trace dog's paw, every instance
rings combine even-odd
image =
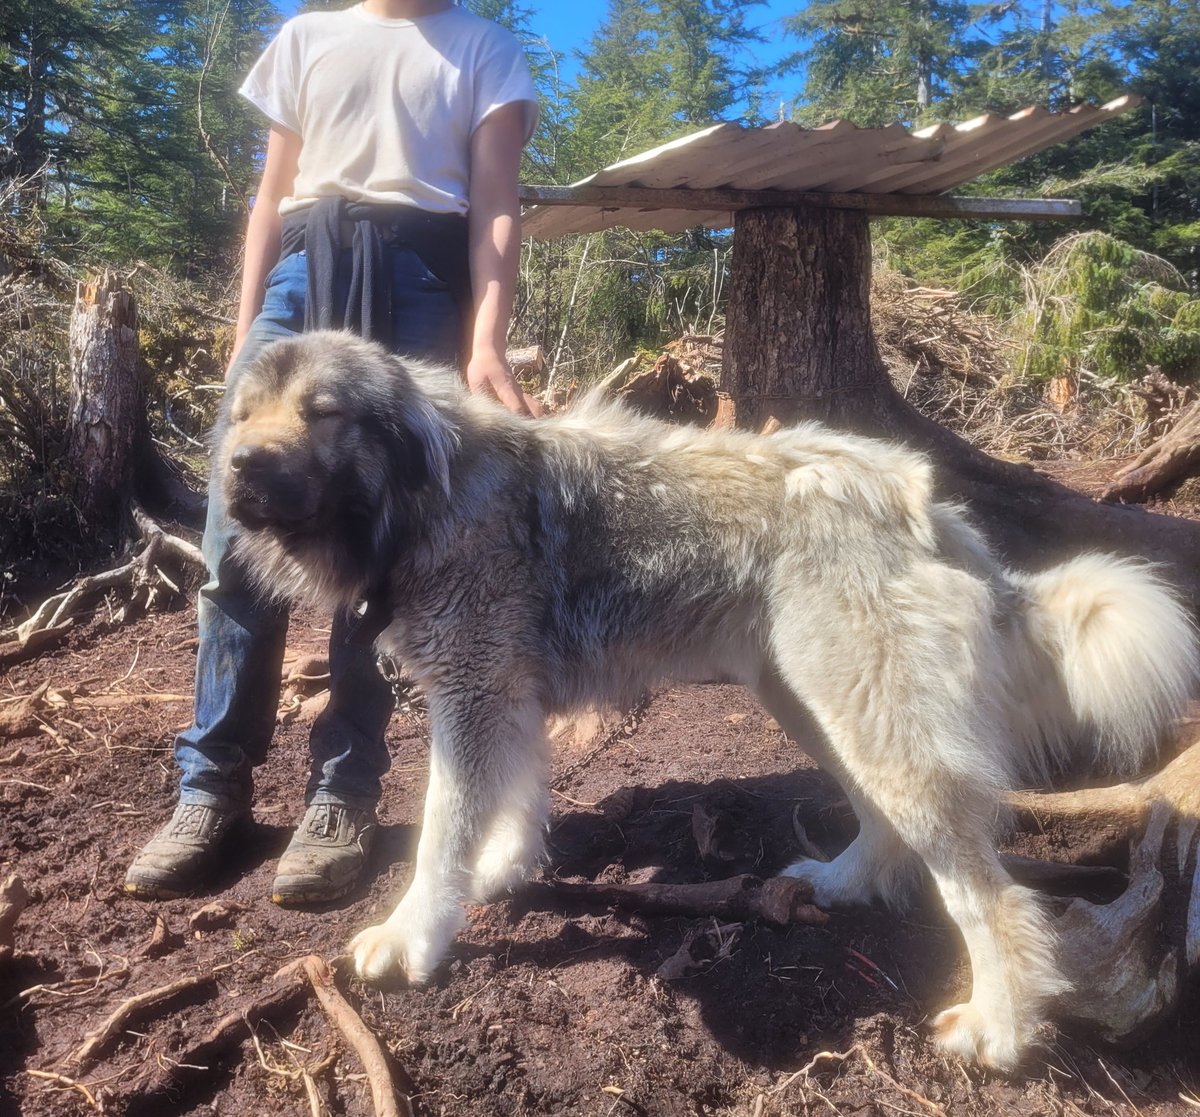
[[[1000,1071],[1011,1071],[1018,1065],[1021,1053],[1020,1045],[1013,1029],[1004,1027],[989,1019],[972,1003],[961,1003],[941,1012],[931,1023],[932,1038],[944,1051],[989,1068]]]
[[[411,936],[385,922],[365,929],[351,941],[348,948],[353,957],[356,973],[365,981],[377,983],[392,977],[405,976],[410,984],[422,984],[429,979],[433,967],[428,962],[428,945],[413,941]]]
[[[842,866],[838,865],[838,859],[832,862],[824,862],[813,859],[802,858],[782,870],[779,875],[807,881],[812,886],[813,902],[821,908],[869,905],[874,897],[871,889],[856,885],[845,877]]]

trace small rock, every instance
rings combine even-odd
[[[229,926],[235,921],[237,915],[246,910],[246,906],[236,901],[215,901],[200,908],[189,916],[188,924],[195,931],[204,931]]]

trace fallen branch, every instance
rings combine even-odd
[[[411,1095],[415,1092],[407,1076],[399,1088],[394,1081],[388,1058],[377,1038],[336,988],[333,970],[325,960],[314,954],[299,960],[299,965],[307,977],[323,1009],[330,1020],[337,1027],[356,1053],[367,1075],[377,1117],[412,1117]]]
[[[811,903],[812,891],[808,882],[789,877],[760,878],[751,874],[743,874],[723,880],[694,884],[667,884],[655,883],[616,885],[554,881],[526,886],[521,895],[524,902],[534,910],[552,910],[565,903],[581,905],[593,909],[618,908],[651,915],[672,915],[688,917],[712,917],[728,922],[762,921],[779,927],[797,923],[823,925],[830,917]]]

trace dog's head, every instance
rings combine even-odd
[[[342,333],[320,332],[271,344],[238,378],[232,388],[219,453],[218,474],[229,513],[241,526],[237,550],[267,591],[284,597],[303,592],[343,604],[364,592],[394,562],[424,493],[447,489],[453,427],[416,382],[408,365],[382,348]]]

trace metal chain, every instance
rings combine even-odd
[[[399,664],[390,656],[379,654],[376,661],[379,672],[391,688],[396,709],[404,716],[410,727],[426,747],[430,747],[431,739],[428,727],[428,707],[424,696],[414,681],[403,674]]]

